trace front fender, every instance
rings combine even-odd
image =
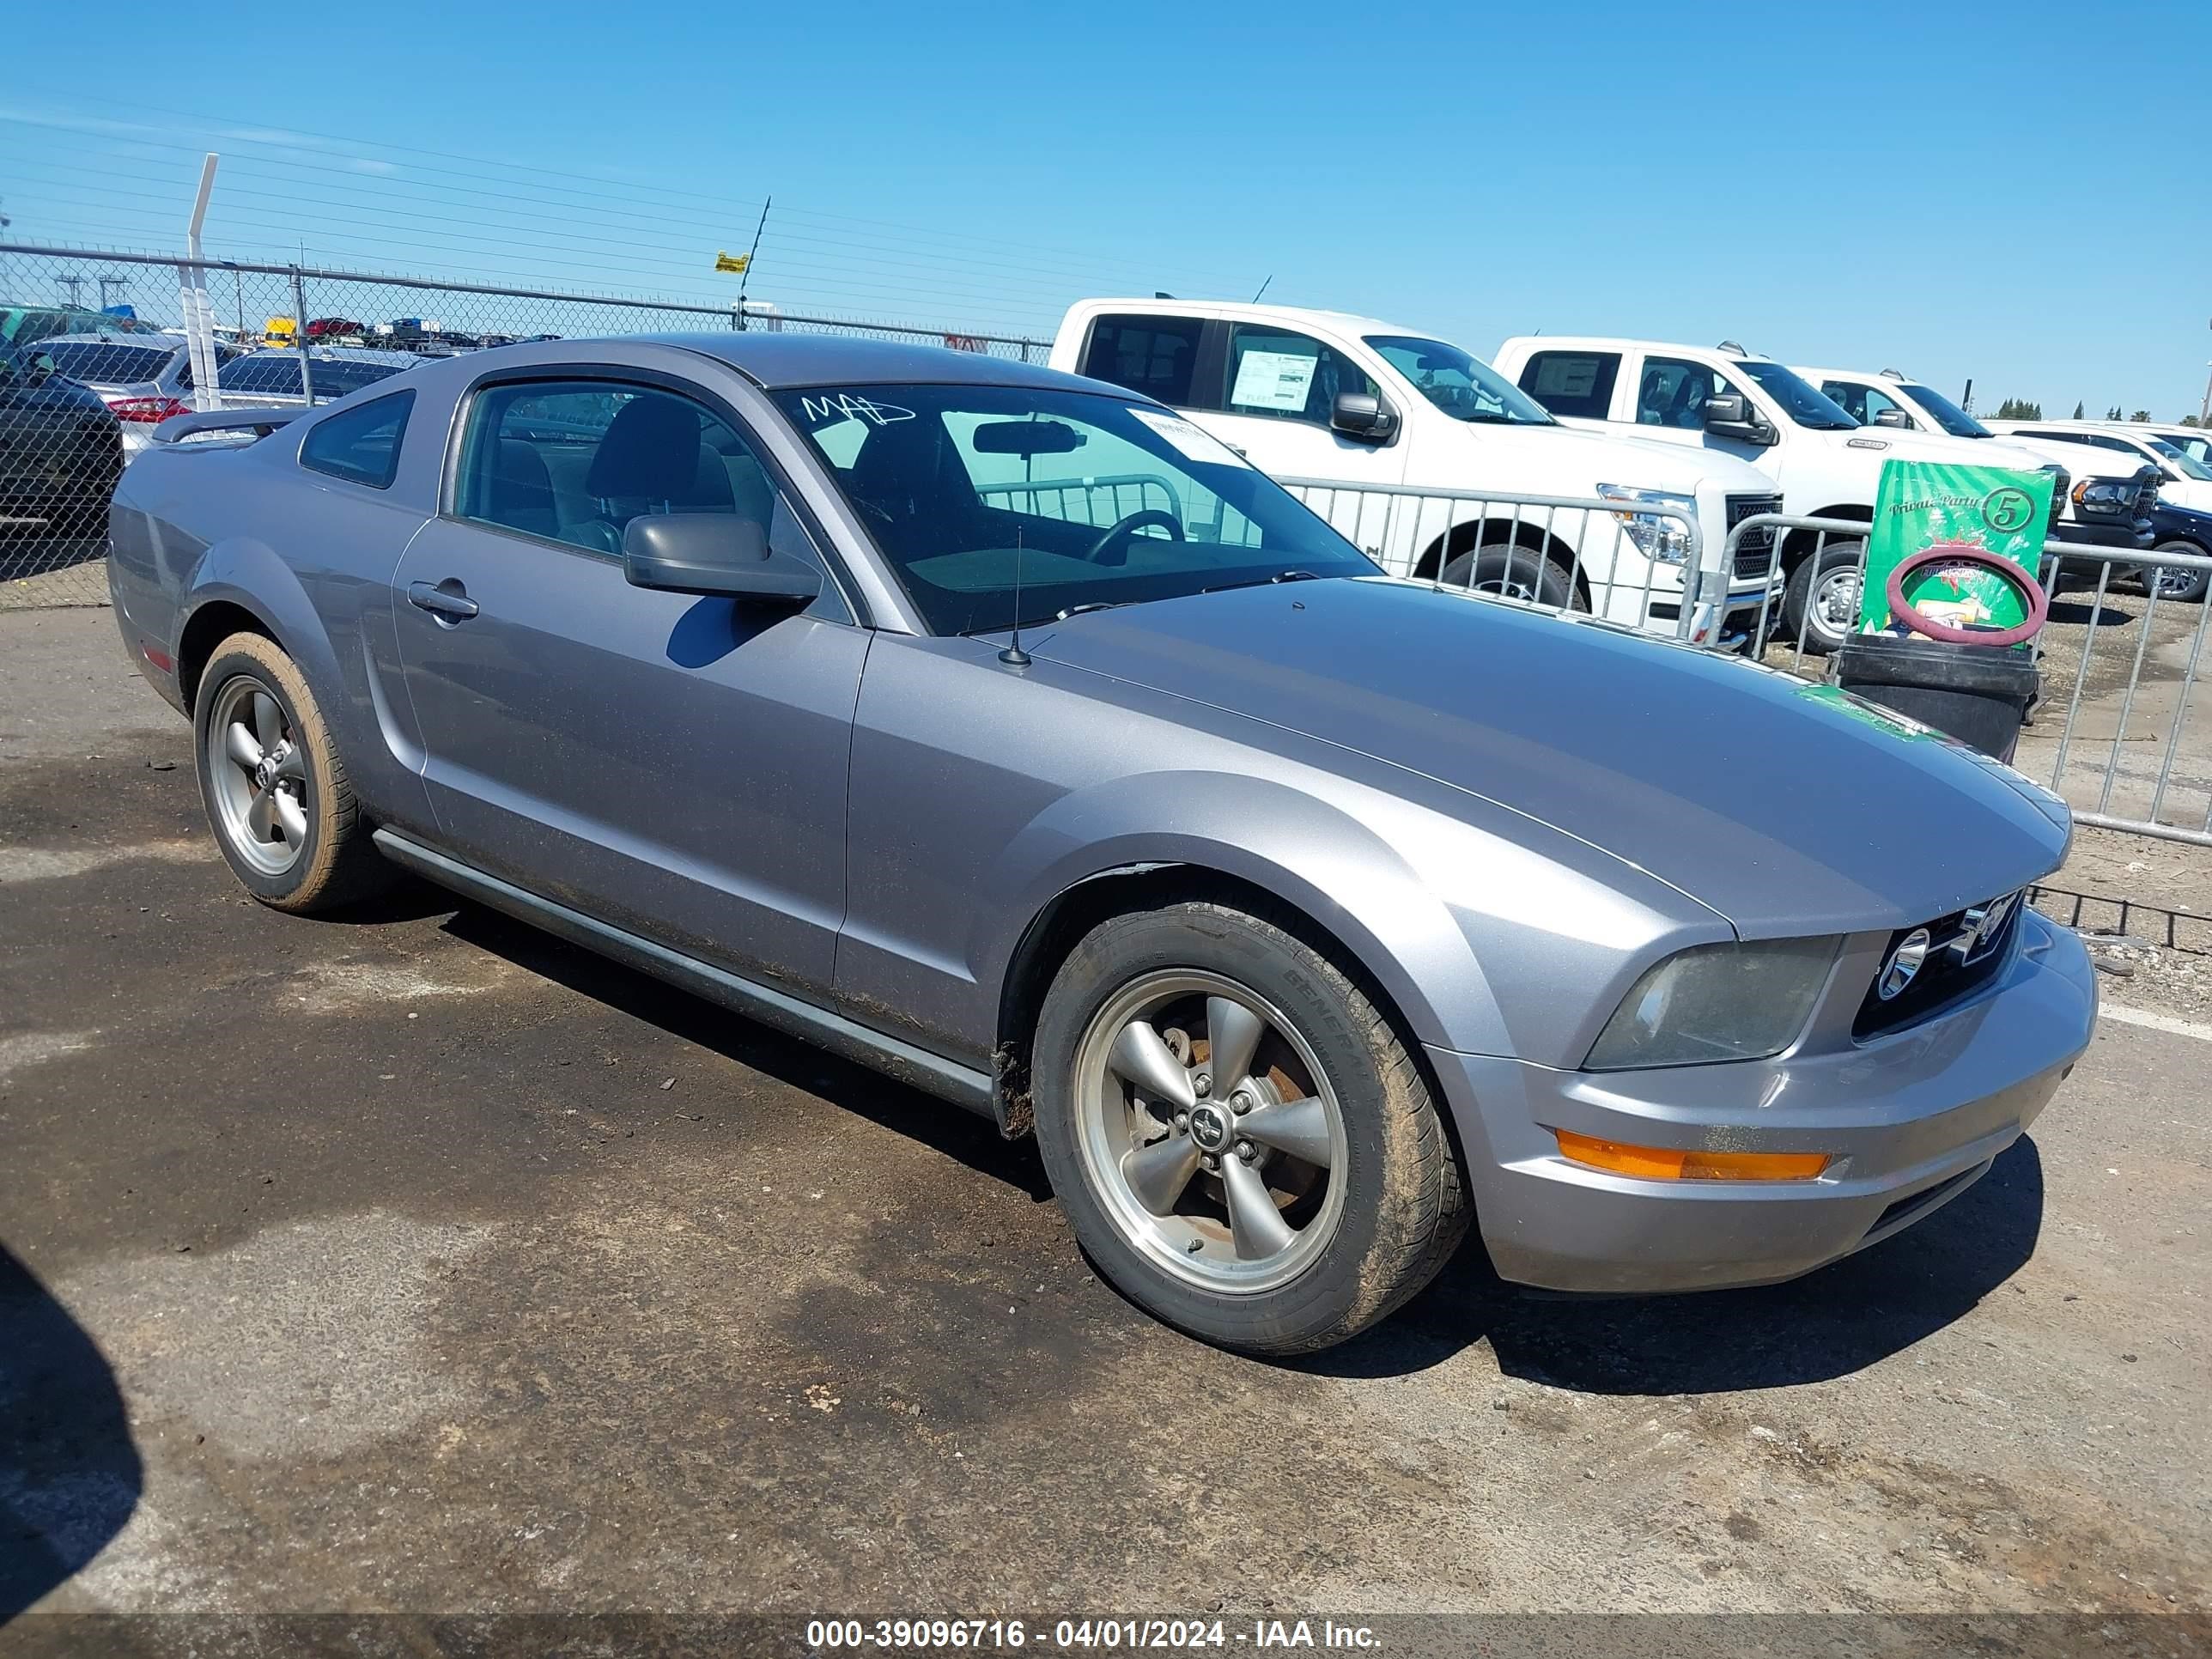
[[[968,960],[980,986],[1002,987],[1030,927],[1063,895],[1098,877],[1166,864],[1221,872],[1275,895],[1318,923],[1342,943],[1390,999],[1419,1041],[1477,1053],[1509,1052],[1504,1020],[1474,948],[1446,904],[1382,835],[1348,811],[1283,785],[1245,776],[1200,771],[1170,771],[1114,780],[1059,797],[1006,844],[985,890],[1011,896],[1009,903],[984,908],[969,942]]]

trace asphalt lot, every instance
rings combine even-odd
[[[2041,1124],[1980,1185],[1905,1236],[1791,1286],[1656,1302],[1571,1302],[1503,1288],[1474,1253],[1379,1333],[1296,1368],[1229,1358],[1157,1327],[1090,1275],[1027,1148],[986,1125],[488,914],[420,891],[346,924],[282,917],[245,899],[207,841],[183,726],[131,674],[104,611],[0,614],[0,1611],[915,1612],[1752,1611],[2202,1613],[2212,1592],[2212,1042],[2112,1020]]]

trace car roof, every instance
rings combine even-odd
[[[188,343],[183,337],[137,331],[118,331],[112,332],[75,332],[43,337],[35,343],[41,347],[56,344],[118,344],[157,349],[181,349]]]
[[[1545,335],[1511,337],[1516,342],[1527,344],[1533,351],[1564,348],[1576,349],[1620,350],[1632,349],[1692,356],[1710,356],[1734,361],[1780,362],[1766,353],[1724,347],[1620,337]]]
[[[426,361],[420,355],[403,350],[365,348],[310,346],[307,349],[308,360],[385,363],[407,367]],[[296,362],[301,354],[297,347],[265,347],[246,352],[240,361],[260,358],[278,358]]]
[[[835,385],[896,384],[952,384],[1042,386],[1096,392],[1101,384],[1036,365],[979,353],[870,337],[750,330],[725,333],[690,332],[617,337],[622,342],[678,346],[726,362],[766,390]],[[580,349],[593,343],[579,340],[561,343]]]
[[[1434,331],[1414,328],[1367,315],[1325,309],[1219,301],[1127,297],[1085,300],[1081,303],[1085,312],[1102,313],[1124,310],[1141,314],[1213,318],[1230,320],[1293,325],[1359,335],[1372,333],[1442,340]]]

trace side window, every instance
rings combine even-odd
[[[1862,425],[1870,424],[1869,397],[1880,395],[1871,393],[1870,388],[1857,383],[1836,380],[1824,380],[1820,386],[1821,392],[1843,409]]]
[[[1095,319],[1079,369],[1084,375],[1116,384],[1179,408],[1191,406],[1194,371],[1205,323],[1201,319],[1131,315],[1107,315]]]
[[[710,410],[690,398],[656,388],[605,380],[514,382],[482,388],[471,402],[454,498],[456,516],[607,555],[618,554],[630,520],[649,514],[685,513],[742,514],[771,527],[770,545],[777,546],[778,491],[750,445]]]
[[[301,388],[299,362],[295,356],[272,354],[246,356],[222,367],[218,374],[218,386],[224,391],[255,393],[300,395]]]
[[[385,396],[319,421],[311,427],[301,448],[300,461],[303,467],[341,479],[379,489],[388,488],[396,474],[402,438],[416,394],[411,390]]]
[[[1638,386],[1636,423],[1700,431],[1705,426],[1705,404],[1707,398],[1735,390],[1717,372],[1703,364],[1653,356],[1646,358]]]
[[[1518,385],[1555,416],[1601,420],[1608,418],[1621,361],[1620,354],[1582,351],[1544,351],[1534,354],[1523,367]]]
[[[1379,388],[1355,363],[1338,351],[1309,337],[1268,325],[1241,323],[1232,325],[1228,343],[1226,411],[1234,414],[1329,423],[1336,396],[1345,392],[1379,395]]]
[[[1863,414],[1855,409],[1846,409],[1864,425],[1875,425],[1884,412],[1893,410],[1904,416],[1903,426],[1910,428],[1917,424],[1910,412],[1880,389],[1869,387],[1865,390],[1865,407]]]

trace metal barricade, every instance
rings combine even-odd
[[[1765,608],[1772,586],[1741,587],[1723,567],[1704,569],[1710,550],[1693,510],[1639,501],[1359,484],[1321,478],[1283,477],[1275,481],[1392,574],[1463,587],[1546,609],[1582,611],[1647,632],[1717,646],[1746,639]],[[1662,520],[1680,526],[1680,559],[1653,556],[1642,544],[1658,546]],[[1686,586],[1685,571],[1699,574]]]
[[[2212,666],[2205,650],[2212,605],[2166,598],[2158,572],[2212,572],[2212,557],[2052,541],[2044,546],[2039,575],[2051,599],[2050,618],[2033,646],[2044,684],[2011,763],[2064,798],[2080,823],[2212,847],[2212,719],[2197,687]],[[1866,524],[1856,521],[1768,514],[1744,520],[1729,535],[1730,569],[1741,533],[1769,526],[1775,532],[1772,570],[1783,569],[1788,531],[1813,532],[1814,559],[1843,538],[1861,543],[1850,593],[1854,607],[1864,580]],[[1808,638],[1808,606],[1794,629],[1756,637],[1753,655],[1804,677],[1825,675],[1818,643]]]

